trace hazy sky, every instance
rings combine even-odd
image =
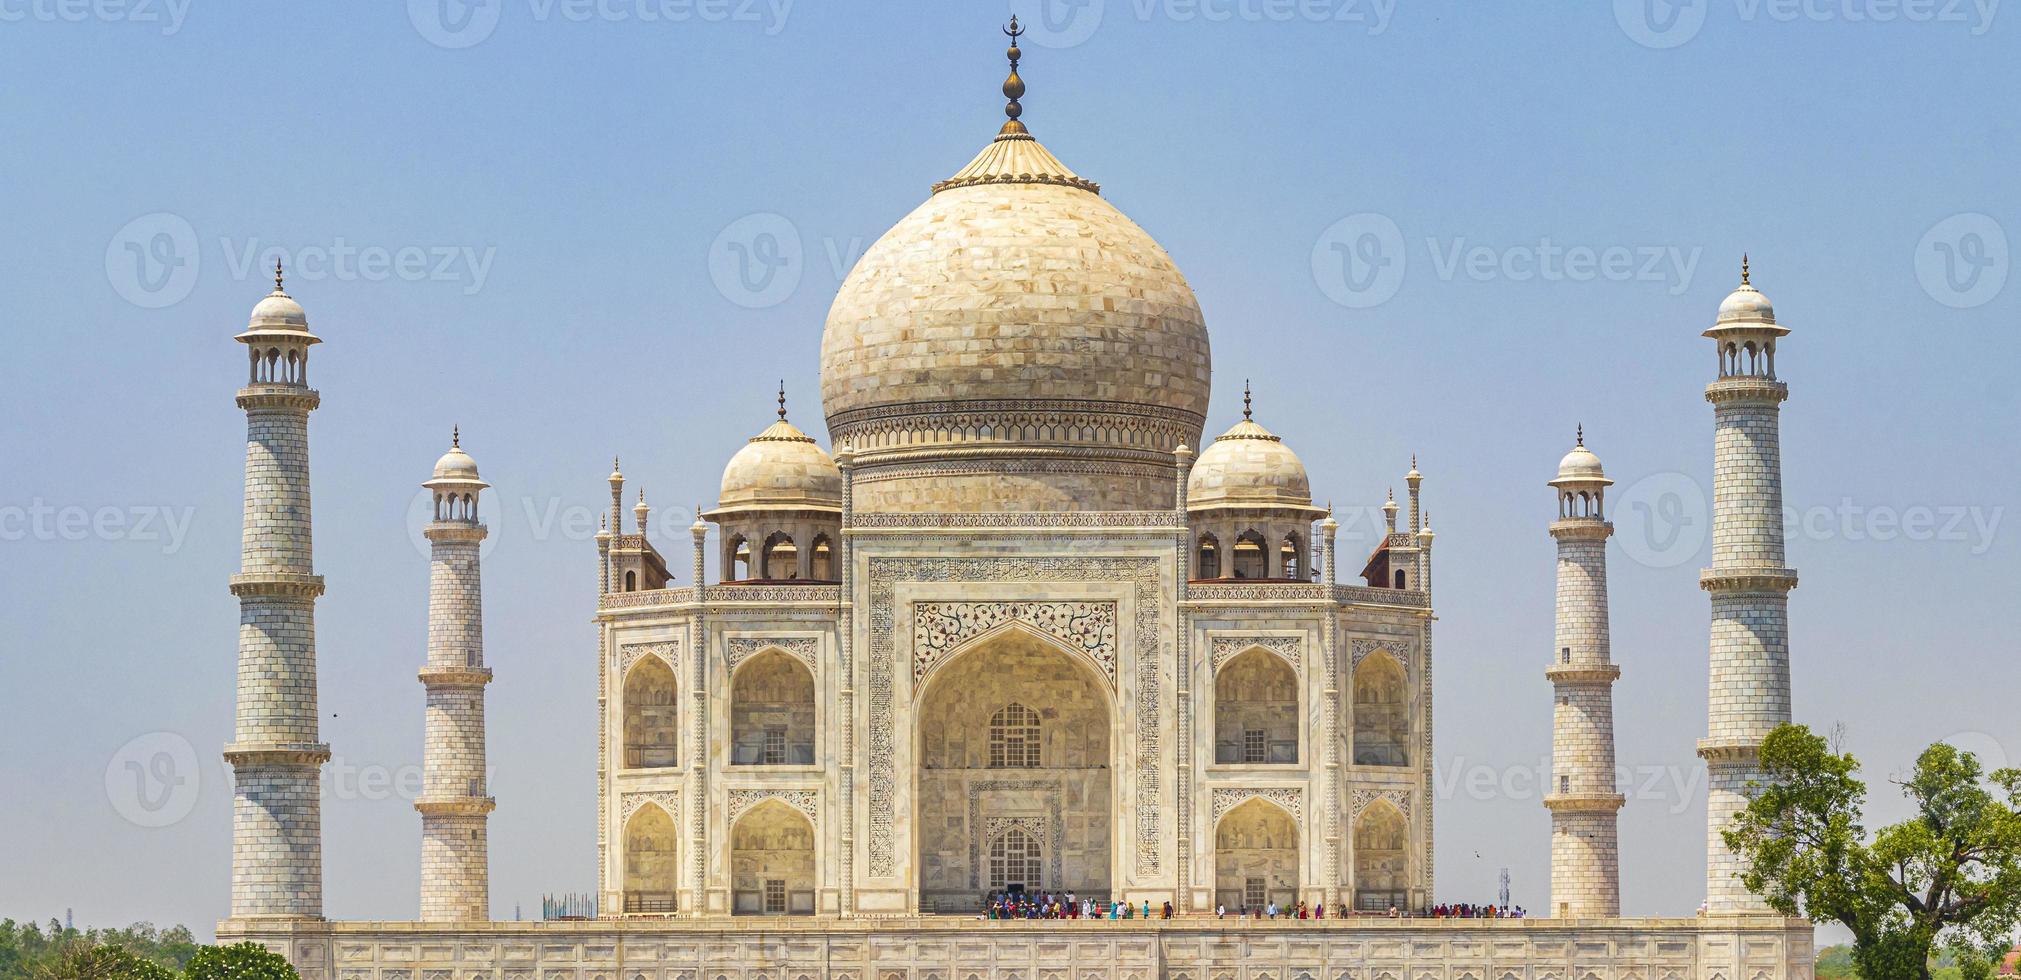
[[[472,6],[0,0],[0,270],[0,446],[0,916],[188,923],[207,934],[228,903],[229,787],[219,756],[232,716],[243,428],[239,331],[280,253],[318,334],[313,444],[323,734],[334,750],[324,806],[328,914],[345,918],[414,916],[426,573],[416,494],[455,423],[493,485],[487,588],[494,912],[594,886],[594,514],[612,454],[657,504],[662,549],[683,569],[691,504],[711,502],[727,456],[770,420],[775,381],[785,378],[796,422],[819,434],[818,339],[828,301],[856,254],[970,158],[1000,123],[1004,3],[492,0]],[[1418,452],[1435,528],[1439,898],[1492,901],[1498,868],[1509,867],[1518,904],[1545,903],[1549,827],[1534,775],[1549,748],[1553,469],[1580,421],[1615,480],[1612,577],[1619,757],[1634,776],[1622,820],[1624,905],[1630,914],[1689,914],[1702,898],[1706,597],[1699,591],[1710,467],[1710,321],[1745,249],[1790,335],[1780,353],[1792,562],[1803,576],[1791,602],[1796,716],[1813,725],[1840,723],[1877,781],[1939,737],[2021,762],[2017,680],[2017,314],[2006,250],[2021,229],[2019,10],[1867,0],[1516,4],[1319,0],[1086,0],[1044,11],[1026,45],[1026,121],[1045,143],[1163,243],[1195,286],[1215,341],[1214,433],[1237,419],[1242,379],[1255,379],[1257,416],[1304,456],[1320,496],[1340,506],[1353,571],[1384,493]]]

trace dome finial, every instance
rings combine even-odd
[[[1245,420],[1251,420],[1253,416],[1252,399],[1251,389],[1249,380],[1245,378],[1244,399],[1244,410],[1243,412]]]
[[[460,425],[452,425],[452,449],[460,448]]]
[[[281,295],[285,295],[283,286],[284,284],[284,274],[282,261],[277,255],[274,270],[274,294]]]
[[[1582,447],[1583,447],[1583,425],[1581,422],[1577,427],[1576,445]]]
[[[1020,100],[1026,89],[1018,71],[1021,53],[1017,40],[1026,32],[1014,14],[1010,24],[1002,30],[1011,38],[1011,45],[1006,52],[1010,65],[1010,73],[1003,85],[1002,91],[1008,100],[1005,110],[1008,120],[1000,131],[1000,135],[1024,134],[1028,131],[1020,121],[1022,110]]]
[[[1748,255],[1744,251],[1741,269],[1741,285],[1750,285],[1750,278],[1749,259]]]
[[[783,379],[779,381],[778,397],[777,395],[778,405],[777,413],[780,421],[785,421],[787,417],[785,386]]]

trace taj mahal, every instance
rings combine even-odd
[[[1791,716],[1780,474],[1778,345],[1787,332],[1747,272],[1705,326],[1715,445],[1708,727],[1676,739],[1709,767],[1706,907],[1665,918],[1622,918],[1611,688],[1623,674],[1609,649],[1607,475],[1581,433],[1554,471],[1542,460],[1534,518],[1557,548],[1556,637],[1536,637],[1535,724],[1552,726],[1550,904],[1521,919],[1434,919],[1434,557],[1425,478],[1409,460],[1373,553],[1339,554],[1336,523],[1299,457],[1246,392],[1241,419],[1209,419],[1210,340],[1199,304],[1166,251],[1026,129],[1014,20],[1005,114],[996,135],[866,251],[836,293],[821,337],[821,406],[829,450],[791,416],[784,392],[724,468],[718,498],[691,527],[688,554],[663,555],[647,534],[652,511],[615,467],[597,549],[599,597],[580,655],[599,692],[579,717],[598,726],[595,916],[563,921],[492,921],[486,825],[496,802],[486,787],[486,667],[480,562],[486,484],[459,433],[431,472],[429,624],[416,708],[426,712],[417,921],[333,921],[324,917],[316,640],[308,443],[310,351],[320,342],[280,274],[240,335],[250,366],[236,400],[248,418],[237,706],[231,907],[219,939],[265,943],[313,980],[1809,980],[1812,927],[1773,913],[1741,886],[1718,831],[1744,800],[1761,738]],[[1174,908],[1173,916],[1122,921],[984,921],[977,914],[990,896],[1025,890]],[[1268,922],[1213,913],[1303,903],[1328,908],[1327,919]]]

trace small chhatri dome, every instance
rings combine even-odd
[[[718,511],[800,509],[839,510],[842,502],[842,478],[839,468],[814,440],[787,420],[782,382],[777,420],[751,440],[731,458],[723,474],[718,501]]]
[[[431,477],[423,486],[454,485],[461,487],[487,487],[480,477],[477,465],[472,457],[460,448],[460,427],[452,427],[452,447],[435,462]]]
[[[274,273],[274,290],[256,305],[249,319],[249,332],[258,331],[284,330],[307,333],[308,327],[306,314],[301,305],[284,291],[284,277],[281,263],[277,258]]]
[[[1299,457],[1277,436],[1253,420],[1253,407],[1245,384],[1244,419],[1220,436],[1201,453],[1188,478],[1187,497],[1188,507],[1225,506],[1286,506],[1311,508],[1312,500],[1308,475]]]
[[[1723,300],[1718,310],[1717,321],[1719,325],[1741,322],[1754,322],[1772,324],[1776,322],[1772,305],[1766,296],[1750,284],[1749,258],[1744,253],[1740,285]]]
[[[1583,425],[1579,429],[1576,446],[1561,459],[1557,476],[1549,485],[1558,486],[1572,483],[1609,485],[1613,482],[1605,476],[1600,459],[1583,445]]]

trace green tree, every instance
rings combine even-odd
[[[201,948],[191,959],[184,972],[185,980],[299,980],[298,974],[285,958],[256,943],[244,942],[230,946]]]
[[[1857,776],[1858,762],[1803,726],[1785,724],[1763,742],[1760,759],[1765,778],[1723,835],[1727,845],[1746,860],[1742,882],[1781,914],[1841,923],[1854,934],[1853,960],[1861,976],[1875,980],[1930,980],[1930,956],[1939,943],[1986,945],[2008,934],[2021,918],[2021,770],[2004,769],[1987,776],[1976,758],[1942,742],[1925,749],[1901,787],[1917,815],[1868,835],[1861,821],[1868,789]]]

